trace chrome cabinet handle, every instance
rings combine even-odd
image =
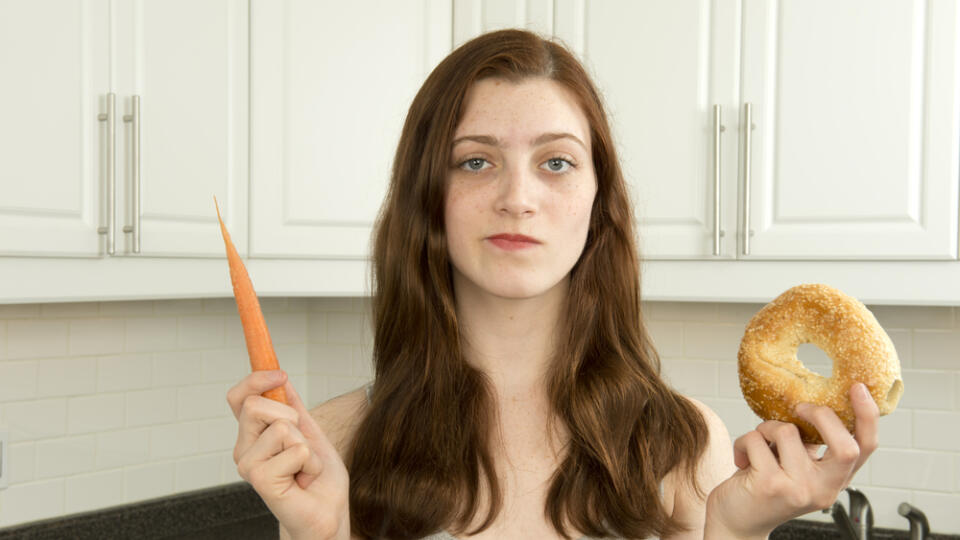
[[[140,96],[132,96],[132,114],[123,116],[123,122],[131,122],[132,138],[133,192],[133,225],[124,226],[123,233],[133,233],[133,253],[140,253],[140,233],[141,229],[140,224],[141,205],[140,198],[141,182],[140,123]]]
[[[114,120],[115,114],[115,93],[107,93],[107,112],[98,114],[98,120],[107,122],[107,206],[108,212],[107,227],[98,227],[98,234],[107,234],[107,253],[111,256],[115,254],[116,239],[115,230],[115,214],[116,206],[115,193],[116,189],[115,180],[116,175],[115,164],[116,133]]]
[[[721,248],[720,243],[723,232],[721,229],[720,205],[721,153],[721,132],[725,131],[725,127],[721,124],[721,105],[717,104],[714,108],[713,122],[714,126],[713,135],[713,151],[714,155],[713,164],[714,196],[714,213],[713,256],[719,256]]]
[[[750,204],[751,182],[751,133],[754,128],[752,120],[752,107],[751,103],[744,103],[744,153],[744,193],[743,197],[744,203],[743,208],[743,255],[750,255],[750,239],[751,235],[750,224]]]

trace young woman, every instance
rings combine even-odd
[[[390,189],[377,224],[374,242],[375,383],[307,410],[282,371],[252,373],[228,392],[228,400],[240,424],[234,456],[241,476],[250,482],[279,520],[282,538],[404,538],[539,539],[597,537],[634,538],[764,538],[778,523],[831,504],[877,445],[877,407],[866,393],[850,392],[858,418],[853,438],[830,409],[803,405],[797,413],[816,426],[829,446],[822,457],[801,442],[794,425],[767,421],[732,444],[721,420],[703,404],[675,393],[659,376],[659,360],[643,323],[632,212],[600,96],[579,62],[564,48],[527,31],[509,30],[484,34],[456,49],[430,74],[411,105],[396,153]],[[259,397],[260,392],[285,384],[290,407]]]

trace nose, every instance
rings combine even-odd
[[[536,190],[537,186],[535,173],[528,171],[523,165],[513,165],[504,168],[499,184],[497,198],[495,202],[497,212],[515,217],[528,217],[536,214]]]

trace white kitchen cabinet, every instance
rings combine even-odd
[[[623,168],[635,203],[642,255],[649,259],[861,259],[948,260],[957,258],[958,166],[960,78],[958,74],[958,6],[950,1],[809,0],[789,2],[717,0],[602,1],[562,0],[527,4],[528,11],[510,9],[509,2],[462,1],[455,12],[456,44],[478,33],[503,27],[527,27],[562,39],[585,63],[604,95]],[[749,103],[752,116],[748,155],[744,117]]]
[[[218,198],[225,219],[242,253],[246,251],[248,24],[247,2],[238,0],[126,0],[42,1],[8,0],[0,3],[0,70],[6,82],[0,86],[0,255],[55,257],[156,256],[223,257],[223,246],[215,220],[213,196]],[[109,208],[114,208],[115,251],[107,248]],[[134,253],[134,229],[139,225],[140,253]],[[138,168],[140,212],[135,211]],[[139,115],[132,109],[135,96],[139,101]],[[109,95],[114,95],[114,110],[109,110]]]
[[[317,2],[310,0],[253,0],[251,4],[251,257],[306,258],[364,260],[369,255],[371,230],[388,186],[393,158],[408,107],[428,74],[451,49],[451,0]]]

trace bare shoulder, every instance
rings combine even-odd
[[[733,448],[728,431],[723,421],[709,406],[694,398],[684,396],[700,413],[706,424],[708,432],[708,439],[706,447],[697,464],[697,480],[702,496],[689,483],[685,474],[677,467],[664,478],[665,503],[672,515],[692,529],[674,536],[669,540],[678,540],[690,538],[701,538],[705,521],[706,497],[714,488],[732,475],[736,470],[733,458]]]
[[[368,405],[366,387],[363,386],[333,398],[313,408],[309,412],[337,450],[342,459],[359,425],[367,413]]]

